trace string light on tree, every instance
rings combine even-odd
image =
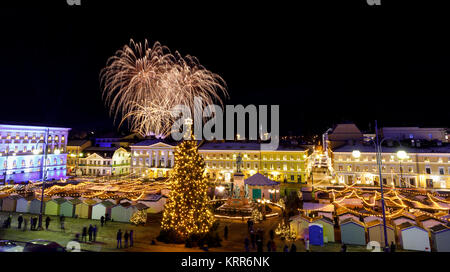
[[[180,239],[185,239],[194,234],[204,234],[208,233],[214,221],[213,213],[209,209],[207,191],[208,185],[206,177],[204,176],[205,164],[203,159],[198,152],[198,147],[195,140],[190,139],[184,141],[175,148],[175,162],[171,177],[170,186],[171,190],[164,210],[161,228],[164,231],[174,232]]]

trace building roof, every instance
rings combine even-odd
[[[132,206],[136,207],[138,210],[143,210],[148,208],[148,206],[145,206],[147,205],[140,203],[138,203]]]
[[[364,223],[359,221],[360,220],[356,220],[353,218],[346,218],[346,219],[340,222],[340,224],[341,226],[347,224],[352,223],[358,225],[362,227],[365,227]]]
[[[289,221],[293,221],[298,219],[303,220],[308,222],[312,222],[312,218],[309,217],[302,214],[298,214],[298,215],[293,216],[289,218]]]
[[[247,185],[254,186],[274,186],[279,185],[279,182],[274,181],[270,179],[259,173],[257,173],[252,176],[246,179],[245,179],[244,183]]]
[[[0,127],[6,128],[17,129],[33,129],[44,130],[48,128],[48,129],[55,130],[71,130],[71,128],[67,128],[58,126],[50,125],[51,124],[33,123],[28,122],[26,123],[22,122],[0,121]]]
[[[405,222],[401,224],[398,227],[401,231],[414,227],[421,229],[423,229],[414,224],[412,224],[409,222]]]
[[[373,220],[366,223],[367,228],[371,228],[379,225],[383,225],[383,222],[378,220]],[[386,227],[392,229],[393,229],[393,226],[389,224],[386,223]]]
[[[162,195],[158,194],[149,194],[139,200],[142,201],[151,201],[155,202],[161,199],[162,197]]]
[[[86,157],[88,156],[87,153],[95,153],[104,158],[112,158],[113,155],[116,150],[120,148],[121,147],[96,147],[92,146],[90,147],[89,147],[84,150],[85,156]]]
[[[201,150],[239,150],[258,151],[262,150],[261,145],[263,144],[256,141],[212,141],[208,142],[204,142],[199,148]],[[303,147],[292,145],[282,145],[280,144],[276,150],[279,151],[304,151],[307,150]]]
[[[314,223],[318,221],[323,221],[329,224],[334,225],[333,219],[332,221],[330,218],[324,216],[320,216],[313,219],[313,221]]]
[[[420,147],[407,147],[403,146],[393,147],[388,147],[382,146],[382,153],[395,153],[402,150],[408,153],[450,153],[450,145],[442,144],[442,146],[424,147],[418,148]],[[355,150],[358,150],[363,153],[376,153],[375,145],[371,144],[363,144],[358,142],[354,144],[348,144],[335,148],[332,152],[351,152]]]
[[[437,225],[436,225],[430,228],[430,231],[434,233],[437,233],[445,231],[450,231],[450,228],[446,226],[443,224],[439,224]]]
[[[69,140],[67,144],[67,146],[81,146],[87,143],[88,142],[90,141],[88,140]]]
[[[168,145],[175,146],[177,145],[177,142],[169,140],[170,139],[148,139],[137,143],[131,146],[149,146],[158,143],[163,143]]]

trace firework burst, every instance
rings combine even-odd
[[[178,105],[187,106],[193,112],[196,106],[194,102],[195,97],[201,98],[202,103],[201,107],[216,102],[222,105],[221,95],[228,96],[224,80],[219,76],[209,71],[199,63],[198,59],[189,55],[183,58],[177,51],[173,55],[169,49],[157,42],[150,48],[146,40],[142,45],[131,40],[129,45],[126,45],[107,61],[107,65],[101,72],[101,81],[104,100],[110,108],[110,114],[116,119],[121,116],[120,126],[128,120],[132,130],[146,136],[153,134],[167,136],[170,132],[174,118],[171,114],[173,108]]]

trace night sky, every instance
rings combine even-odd
[[[278,0],[267,5],[257,2],[250,4],[214,5],[210,4],[180,5],[172,1],[164,5],[144,5],[139,1],[103,2],[94,6],[91,1],[82,1],[82,7],[68,7],[63,0],[59,5],[11,7],[0,9],[1,40],[0,47],[0,121],[9,121],[46,123],[81,129],[116,129],[102,101],[98,74],[108,58],[132,38],[137,41],[148,39],[151,43],[158,41],[183,55],[190,54],[196,56],[205,67],[222,76],[227,83],[231,99],[224,102],[228,104],[280,104],[282,134],[304,134],[321,132],[339,122],[353,121],[363,129],[368,129],[376,118],[381,125],[392,126],[412,125],[427,126],[450,126],[449,100],[450,50],[448,35],[449,20],[443,9],[427,7],[425,2],[418,6],[401,4],[395,7],[384,1],[381,7],[370,7],[362,0],[342,3],[293,6]]]

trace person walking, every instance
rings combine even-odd
[[[24,226],[23,231],[26,231],[27,230],[28,220],[29,219],[24,218],[23,220]]]
[[[290,252],[296,252],[297,250],[296,246],[293,242],[290,249]]]
[[[62,232],[65,232],[65,221],[63,220],[61,221],[60,222],[60,227]]]
[[[82,230],[82,242],[85,241],[83,242],[87,242],[87,228],[85,225]]]
[[[37,219],[38,218],[34,217],[32,219],[32,227],[31,225],[32,229],[32,230],[36,230]]]
[[[306,236],[304,240],[305,242],[305,246],[306,252],[309,252],[310,251],[309,242],[309,238],[307,237]]]
[[[251,230],[250,235],[250,239],[252,247],[252,249],[255,249],[255,241],[256,243],[255,235],[253,230]]]
[[[106,224],[109,218],[109,214],[107,212],[105,215],[104,224],[106,227]]]
[[[258,234],[256,243],[257,247],[257,252],[263,252],[263,243],[262,239]]]
[[[88,229],[89,241],[90,242],[92,242],[93,232],[93,226],[90,224]]]
[[[347,248],[346,244],[343,244],[341,248],[341,252],[347,252]]]
[[[390,247],[390,252],[395,252],[396,251],[396,247],[393,241],[392,240]]]
[[[283,252],[289,252],[289,248],[286,244],[283,248]]]
[[[130,247],[133,247],[134,243],[134,236],[133,238],[134,234],[134,231],[132,230],[130,230],[129,238],[130,240]]]
[[[98,230],[96,225],[94,225],[93,230],[93,241],[96,242],[97,232]]]
[[[12,219],[12,215],[10,214],[9,213],[8,220],[8,228],[11,228]]]
[[[126,248],[128,248],[128,244],[129,234],[127,230],[126,229],[124,236],[125,243],[124,246]]]
[[[247,236],[244,241],[244,245],[246,253],[247,252],[249,252],[249,246],[250,242]]]
[[[51,220],[49,216],[47,216],[45,222],[46,230],[48,230],[49,226]]]
[[[276,245],[274,240],[272,240],[271,243],[272,252],[276,252],[277,250]]]
[[[20,214],[18,218],[18,229],[22,229],[21,228],[23,220],[22,214]]]
[[[116,236],[117,242],[117,248],[119,248],[119,244],[121,249],[122,247],[122,233],[120,229],[119,229]]]
[[[267,243],[267,251],[270,252],[272,251],[272,248],[271,241],[270,239]]]
[[[103,226],[105,221],[105,217],[103,216],[102,215],[100,219],[101,225],[102,228]]]
[[[224,231],[224,239],[227,240],[228,238],[228,226],[225,226]]]

